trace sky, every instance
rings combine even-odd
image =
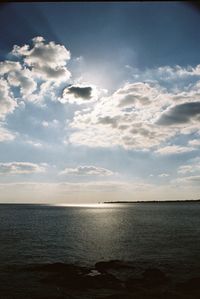
[[[0,5],[0,203],[76,203],[94,203],[106,201],[170,200],[195,199],[200,198],[200,33],[200,11],[198,7],[184,2],[147,2],[69,3],[9,3]]]

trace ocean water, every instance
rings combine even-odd
[[[34,281],[34,277],[25,271],[19,275],[16,267],[24,267],[35,264],[53,264],[59,262],[91,267],[97,262],[117,259],[131,263],[137,267],[158,267],[175,277],[194,277],[200,275],[200,203],[183,202],[179,203],[145,203],[123,204],[111,204],[79,207],[36,205],[24,205],[4,204],[0,205],[0,298],[6,299],[25,298],[57,298],[51,297],[51,293],[43,297],[38,295],[47,292],[42,285]],[[72,298],[98,298],[93,295],[89,297],[80,296]],[[33,297],[31,296],[37,289],[38,293]],[[26,279],[29,287],[24,286]],[[65,296],[60,298],[71,298]]]
[[[62,206],[28,205],[0,205],[0,265],[37,263],[62,262],[78,263],[84,265],[91,265],[98,261],[103,260],[118,259],[131,261],[146,262],[181,263],[191,265],[200,263],[200,203],[182,203],[146,203],[124,204],[109,204],[101,206],[66,207]]]

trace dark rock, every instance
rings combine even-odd
[[[46,272],[51,273],[49,272],[64,273],[89,273],[90,269],[84,267],[80,267],[72,264],[58,263],[52,263],[54,264],[49,264],[37,265],[30,268],[28,269],[32,271]]]
[[[151,284],[155,284],[159,285],[168,283],[169,281],[169,277],[167,277],[167,275],[159,269],[154,268],[150,268],[146,270],[145,270],[143,274],[143,279],[144,277],[145,282],[150,282]]]
[[[158,287],[162,285],[168,284],[170,280],[168,276],[166,276],[166,274],[159,269],[155,268],[150,268],[146,270],[145,270],[143,274],[143,278],[145,286],[154,287]]]
[[[133,299],[134,297],[130,294],[118,293],[120,294],[115,294],[107,296],[100,298],[101,299]]]
[[[107,273],[103,273],[98,275],[91,276],[91,269],[80,267],[73,265],[64,264],[60,263],[55,263],[57,264],[45,265],[35,267],[35,271],[44,272],[48,274],[40,280],[42,283],[55,285],[62,288],[67,289],[81,290],[92,289],[98,289],[102,288],[109,289],[122,289],[121,281],[111,274]]]
[[[93,276],[89,276],[87,275],[80,278],[81,281],[84,285],[86,287],[89,289],[97,289],[101,288],[108,289],[113,289],[115,290],[120,289],[122,288],[121,283],[122,282],[113,276],[114,275],[108,274],[100,274],[102,275]]]
[[[177,288],[173,289],[173,284],[167,275],[159,269],[155,268],[149,268],[142,272],[134,271],[134,267],[127,263],[117,260],[112,260],[112,261],[96,263],[95,268],[80,267],[76,265],[62,263],[46,264],[29,267],[32,271],[38,271],[38,277],[41,283],[47,284],[47,288],[52,287],[60,290],[55,299],[62,298],[63,294],[76,294],[74,298],[85,298],[84,296],[96,290],[100,293],[105,294],[102,298],[109,299],[175,299],[186,298],[183,296],[179,296],[179,294],[185,295],[181,290],[185,290],[189,293],[190,288],[194,288],[192,294],[195,294],[194,298],[200,298],[196,296],[198,286],[200,283],[200,278],[194,278],[191,280],[178,286]],[[110,290],[106,294],[105,290]],[[120,277],[119,273],[124,275]]]
[[[195,277],[183,282],[176,285],[176,289],[180,291],[178,292],[189,294],[187,295],[191,294],[191,296],[193,296],[193,298],[200,298],[200,277]],[[198,297],[194,297],[195,295]]]
[[[146,269],[143,274],[144,279],[148,279],[165,280],[166,278],[166,274],[159,269],[155,268],[148,268],[150,269]]]
[[[142,276],[142,278],[137,278],[133,277],[128,279],[125,283],[125,285],[128,290],[128,291],[135,292],[136,292],[147,289],[160,289],[164,286],[168,285],[170,281],[170,280],[166,275],[165,273],[158,269],[148,268],[150,269],[145,270]]]
[[[125,268],[132,268],[133,270],[133,267],[132,267],[126,263],[122,261],[116,260],[112,260],[110,261],[102,261],[95,264],[95,270],[96,268],[99,272],[103,273],[107,272],[110,269],[115,270],[119,270]]]
[[[144,283],[143,279],[129,278],[125,283],[125,288],[126,286],[127,290],[133,292],[131,291],[136,291],[142,287],[143,287],[143,283]]]

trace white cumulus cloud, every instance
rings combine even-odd
[[[13,95],[10,90],[9,86],[6,80],[2,79],[0,79],[0,118],[3,119],[8,113],[12,113],[17,106],[17,103],[13,97]]]
[[[70,126],[74,131],[69,138],[69,142],[80,145],[92,147],[103,147],[120,146],[126,149],[143,150],[152,149],[162,154],[169,153],[175,153],[187,152],[194,149],[190,148],[173,146],[167,147],[163,145],[176,135],[195,133],[199,132],[199,102],[197,98],[194,98],[199,92],[197,85],[193,86],[193,90],[187,91],[181,101],[181,92],[170,93],[159,85],[154,83],[148,83],[138,82],[136,83],[128,83],[108,97],[101,97],[97,102],[91,103],[90,110],[86,111],[82,110],[76,112]],[[193,99],[191,96],[193,94]]]
[[[47,165],[42,164],[38,164],[27,162],[11,162],[7,163],[0,163],[0,174],[10,174],[14,175],[19,174],[25,174],[38,173],[45,172],[45,166]]]
[[[10,54],[10,60],[5,60],[0,62],[0,80],[5,81],[3,85],[7,84],[7,89],[9,89],[9,98],[7,95],[7,102],[10,102],[11,92],[14,99],[23,99],[24,101],[41,102],[46,98],[55,100],[57,94],[60,90],[60,84],[65,83],[66,84],[71,76],[71,74],[67,67],[67,63],[70,58],[70,51],[63,45],[57,44],[52,41],[48,42],[42,37],[36,37],[32,39],[32,45],[25,45],[21,46],[15,45],[14,46]],[[2,91],[4,87],[0,86],[1,95],[6,90]],[[20,91],[20,97],[16,92],[16,88]]]
[[[33,46],[25,45],[20,47],[15,45],[12,51],[12,54],[18,57],[22,56],[25,63],[28,67],[31,67],[33,74],[39,77],[44,80],[53,79],[63,79],[68,80],[70,76],[70,73],[66,67],[67,62],[70,58],[70,51],[65,48],[65,46],[56,43],[52,41],[48,43],[45,43],[45,39],[42,37],[37,37],[33,39]]]
[[[85,176],[108,176],[113,175],[113,172],[107,169],[101,167],[91,166],[80,166],[76,168],[66,168],[59,174],[64,175],[68,175]]]
[[[183,153],[190,152],[194,150],[194,148],[181,146],[175,145],[171,145],[163,147],[162,147],[155,151],[155,153],[162,155],[167,155]]]

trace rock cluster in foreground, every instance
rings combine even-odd
[[[200,298],[200,276],[184,281],[175,281],[158,268],[148,268],[139,273],[136,270],[131,264],[116,260],[105,262],[97,262],[93,268],[81,267],[70,264],[58,263],[32,266],[27,270],[37,274],[40,280],[40,284],[49,288],[54,287],[58,291],[52,297],[48,295],[48,299],[81,298],[122,299],[134,298],[135,299],[143,299],[150,298],[155,299],[160,298],[167,299],[184,298],[193,299]],[[39,299],[47,299],[44,296]]]

